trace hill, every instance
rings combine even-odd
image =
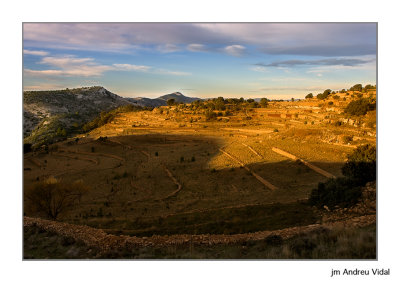
[[[197,100],[202,100],[199,98],[191,97],[187,97],[183,95],[183,94],[179,92],[174,92],[176,93],[167,94],[160,97],[158,99],[164,100],[165,102],[169,100],[169,99],[173,99],[178,103],[190,103]]]
[[[29,143],[38,145],[55,140],[64,138],[68,133],[77,129],[83,124],[89,121],[98,115],[103,111],[107,111],[128,104],[133,103],[99,86],[94,87],[88,87],[71,89],[48,91],[25,91],[23,95],[24,119],[24,143]]]
[[[142,97],[132,98],[127,98],[128,101],[133,103],[139,106],[146,107],[153,107],[166,106],[169,99],[174,99],[176,103],[190,103],[197,100],[201,100],[200,98],[192,97],[188,97],[179,92],[175,92],[173,93],[164,95],[154,99]]]
[[[185,96],[179,92],[164,95],[154,99],[142,97],[132,98],[125,98],[117,95],[100,86],[94,86],[71,89],[44,91],[25,91],[23,95],[24,119],[23,131],[24,135],[24,142],[37,146],[61,140],[72,133],[78,133],[82,126],[96,117],[102,112],[111,110],[124,105],[132,105],[140,107],[153,107],[166,106],[168,99],[173,98],[178,103],[189,103],[200,99]]]

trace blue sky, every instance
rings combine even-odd
[[[157,97],[167,93],[179,91],[186,95],[204,98],[217,96],[234,97],[302,98],[309,92],[316,94],[328,88],[335,90],[349,87],[357,83],[368,84],[375,84],[376,72],[376,25],[372,23],[323,23],[282,24],[276,23],[236,24],[208,23],[122,23],[118,24],[104,23],[100,24],[50,23],[24,23],[23,28],[24,90],[41,90],[71,88],[85,86],[100,85],[119,95],[127,97]]]

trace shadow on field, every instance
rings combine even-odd
[[[65,171],[71,168],[85,168],[85,160],[67,159],[69,167],[63,167],[60,162],[61,158],[48,152],[29,153],[28,159],[24,167],[30,166],[31,170],[24,170],[24,187],[34,186],[39,174],[48,174],[46,170],[56,174],[69,173],[63,175],[63,181],[70,182],[81,180],[92,187],[80,203],[62,214],[58,220],[100,228],[110,233],[140,236],[183,234],[232,234],[281,229],[289,227],[307,225],[320,222],[320,215],[305,202],[313,188],[328,179],[299,162],[290,160],[275,162],[264,160],[260,162],[247,164],[248,168],[275,186],[276,190],[269,189],[257,178],[235,161],[225,158],[226,168],[221,169],[209,168],[210,161],[221,155],[220,148],[225,145],[222,138],[208,137],[196,135],[169,135],[149,134],[145,135],[117,136],[99,140],[82,139],[76,142],[68,141],[56,144],[58,147],[77,152],[91,152],[99,160],[99,164],[85,170]],[[341,163],[312,163],[336,175],[340,173]],[[114,155],[123,158],[124,162],[110,159],[107,155]],[[181,190],[169,197],[177,188],[176,182],[182,186]],[[119,165],[107,170],[106,162]],[[240,153],[235,153],[236,158],[241,159]],[[34,161],[42,166],[35,167]]]

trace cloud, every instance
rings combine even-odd
[[[178,76],[187,76],[191,75],[191,73],[179,71],[175,71],[163,69],[157,69],[153,72],[157,74],[162,74]]]
[[[161,74],[179,76],[186,76],[191,74],[186,72],[156,68],[150,66],[129,64],[120,64],[104,65],[96,63],[93,58],[80,58],[69,55],[68,56],[58,57],[44,57],[37,63],[50,66],[50,69],[46,69],[36,70],[25,68],[24,73],[25,76],[43,77],[97,77],[102,76],[104,72],[111,71],[129,71],[146,72],[156,74]]]
[[[181,48],[178,46],[174,44],[163,44],[165,45],[161,45],[157,47],[157,50],[161,52],[162,53],[169,53],[181,51]]]
[[[140,65],[124,64],[113,64],[113,65],[115,68],[115,70],[126,71],[141,71],[146,72],[150,70],[152,68],[149,66]]]
[[[246,49],[244,46],[240,45],[230,45],[225,47],[224,50],[227,54],[234,56],[242,56],[244,53]]]
[[[25,23],[23,26],[24,46],[40,48],[40,47],[70,49],[112,51],[117,52],[137,50],[151,46],[163,52],[174,52],[179,45],[186,45],[190,51],[208,51],[205,46],[232,46],[232,44],[243,46],[253,45],[261,52],[271,54],[304,55],[329,57],[334,56],[349,56],[376,55],[376,23],[235,23],[194,24],[188,23],[48,23]]]
[[[191,44],[187,45],[187,50],[194,52],[204,52],[209,51],[205,45],[203,44]]]
[[[26,69],[24,71],[25,75],[38,76],[65,76],[70,77],[74,76],[79,77],[83,77],[100,76],[106,71],[114,69],[114,67],[107,65],[103,65],[95,63],[93,58],[79,58],[72,56],[65,56],[63,57],[43,57],[39,63],[40,64],[47,65],[51,67],[51,69],[38,70]]]
[[[257,66],[260,67],[285,67],[308,66],[357,66],[366,64],[375,60],[373,59],[365,59],[345,58],[328,58],[330,59],[310,60],[292,60],[278,61],[267,64],[261,63],[254,64]]]
[[[38,51],[32,50],[30,50],[24,49],[23,52],[24,55],[30,55],[41,56],[45,56],[49,54],[49,53],[45,51],[41,51],[37,50]]]
[[[263,73],[265,72],[269,72],[269,69],[266,67],[257,65],[252,67],[251,66],[250,70],[258,72],[263,72]]]

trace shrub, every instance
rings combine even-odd
[[[366,145],[362,146],[359,146],[352,154],[348,155],[348,160],[342,168],[342,172],[345,177],[344,178],[330,179],[324,183],[319,183],[317,188],[313,189],[309,198],[309,204],[321,207],[325,205],[331,208],[337,205],[343,207],[348,207],[354,205],[358,201],[361,196],[361,186],[365,185],[367,182],[376,180],[376,148],[372,145]]]
[[[312,190],[309,200],[309,203],[318,207],[329,206],[327,207],[332,208],[337,205],[341,207],[349,207],[355,204],[361,196],[361,188],[358,182],[353,179],[345,178],[338,178],[336,179],[330,179],[324,183],[319,183],[317,188]]]
[[[305,97],[306,99],[310,99],[313,98],[313,94],[311,93],[307,94]]]
[[[333,103],[334,102],[330,101],[329,100],[328,105],[333,105]]]
[[[79,181],[72,183],[59,182],[56,178],[50,178],[41,182],[30,188],[26,189],[24,193],[25,197],[25,208],[30,212],[42,214],[51,219],[55,219],[63,212],[72,206],[78,201],[80,201],[81,197],[88,191],[88,187]]]
[[[213,110],[207,109],[205,112],[206,121],[214,120],[217,116],[217,115]]]
[[[355,84],[354,86],[350,88],[350,91],[360,91],[361,93],[362,89],[362,84]]]
[[[352,153],[348,155],[348,160],[342,168],[342,172],[344,176],[351,178],[355,180],[360,184],[364,184],[368,182],[376,180],[376,147],[372,145],[368,144],[360,146]]]
[[[260,102],[260,106],[264,108],[266,108],[268,105],[268,99],[266,98],[261,98]]]
[[[344,112],[349,114],[352,115],[358,116],[365,115],[368,111],[375,110],[376,106],[376,104],[370,103],[370,101],[369,100],[365,98],[360,98],[362,99],[355,100],[349,103],[345,109],[344,108]]]

